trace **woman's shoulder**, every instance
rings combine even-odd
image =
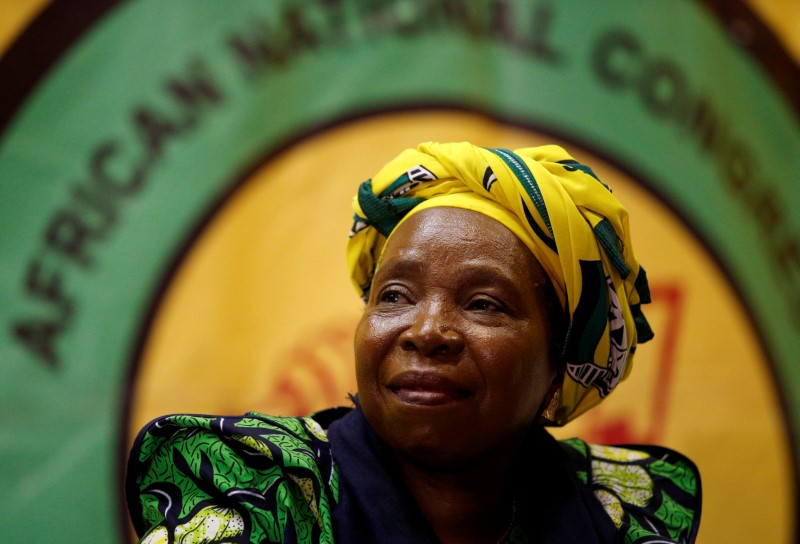
[[[701,482],[698,470],[693,462],[678,452],[663,447],[648,445],[611,446],[590,444],[576,438],[560,441],[570,461],[579,480],[588,485],[627,543],[651,542],[654,536],[661,537],[660,542],[673,542],[681,544],[694,542],[698,530],[702,503]]]
[[[125,485],[128,505],[138,535],[176,535],[192,531],[206,535],[197,542],[213,542],[242,537],[250,541],[279,541],[291,532],[299,543],[323,541],[330,533],[330,511],[338,497],[338,477],[326,433],[327,424],[340,415],[334,410],[307,417],[275,417],[253,412],[240,416],[171,415],[158,418],[144,427],[135,440],[129,459]]]

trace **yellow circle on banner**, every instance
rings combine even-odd
[[[131,433],[155,416],[175,412],[237,414],[251,410],[283,415],[300,414],[347,402],[346,395],[355,391],[352,363],[352,334],[361,305],[348,280],[343,251],[352,216],[350,203],[357,186],[401,150],[426,140],[452,141],[468,140],[479,145],[513,148],[559,142],[535,132],[506,126],[473,114],[446,111],[386,114],[348,123],[300,141],[255,172],[212,219],[178,268],[156,313],[133,387]],[[555,434],[602,442],[656,442],[683,452],[696,462],[702,474],[704,502],[699,542],[790,542],[794,502],[789,441],[768,365],[749,320],[730,284],[696,238],[662,202],[615,167],[570,144],[562,143],[577,159],[591,165],[630,210],[635,246],[651,280],[653,303],[645,309],[657,336],[651,343],[640,346],[631,377],[610,399]]]

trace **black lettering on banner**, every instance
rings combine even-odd
[[[611,30],[601,36],[593,49],[591,63],[594,73],[603,84],[610,89],[619,91],[629,89],[634,90],[647,111],[656,117],[685,121],[687,117],[687,105],[691,103],[687,79],[683,70],[669,59],[657,58],[651,59],[647,57],[639,39],[631,33],[624,30]],[[705,109],[695,110],[695,123],[705,122]]]
[[[97,237],[97,233],[92,230],[74,210],[67,208],[58,211],[49,222],[45,235],[45,242],[48,249],[82,267],[87,268],[92,265],[92,260],[87,251],[87,245],[90,240]]]
[[[80,205],[95,217],[93,222],[97,225],[96,229],[105,233],[113,227],[116,221],[117,213],[113,203],[102,192],[93,191],[88,187],[84,185],[77,185],[73,187],[72,194],[76,203]]]
[[[90,180],[101,190],[116,196],[126,196],[138,192],[142,187],[145,181],[144,169],[138,167],[129,169],[124,176],[110,174],[111,160],[118,156],[120,145],[117,141],[108,141],[102,143],[93,150],[89,160]]]
[[[267,67],[285,64],[290,58],[308,50],[313,50],[323,45],[323,38],[309,21],[309,9],[296,6],[287,6],[276,21],[256,20],[250,25],[250,29],[230,35],[227,40],[227,45],[240,65],[245,77],[250,78],[257,76]],[[341,37],[342,28],[335,28],[327,32],[335,38]],[[328,6],[327,14],[333,11],[332,6]],[[336,19],[343,22],[343,17]]]
[[[733,191],[738,192],[744,192],[754,181],[754,175],[753,158],[749,146],[745,146],[741,141],[735,141],[728,149],[725,155],[724,173],[725,179],[728,183]]]
[[[784,283],[788,283],[788,288],[786,292],[787,297],[790,307],[790,315],[796,328],[800,329],[800,290],[796,287],[800,280],[800,237],[794,236],[790,238],[784,239],[780,241],[778,247],[774,250],[779,271],[783,275]]]
[[[215,82],[206,66],[200,60],[196,60],[190,64],[187,77],[181,79],[175,78],[169,78],[166,84],[167,92],[186,110],[187,118],[181,122],[181,125],[192,128],[196,124],[204,106],[218,106],[223,100],[223,95],[220,86]]]
[[[212,105],[217,105],[222,101],[223,97],[221,90],[208,71],[202,62],[195,61],[191,66],[190,78],[183,79],[171,78],[167,80],[166,87],[169,93],[176,98],[178,102],[193,109],[199,108],[205,103]]]
[[[533,13],[533,20],[530,33],[531,41],[525,46],[525,50],[537,58],[552,64],[560,64],[564,59],[563,55],[553,47],[549,40],[552,26],[555,15],[551,5],[545,3],[536,6]]]
[[[235,34],[229,37],[228,44],[234,54],[234,56],[239,62],[246,77],[253,77],[260,74],[264,67],[270,65],[280,65],[286,62],[287,56],[285,48],[276,47],[276,45],[267,39],[273,35],[265,21],[253,23],[252,30],[247,34]]]
[[[81,218],[82,222],[95,239],[102,239],[114,226],[116,222],[116,211],[111,200],[107,198],[105,194],[98,191],[96,186],[92,186],[93,192],[86,186],[74,186],[72,191],[73,199],[72,211]]]
[[[288,33],[285,49],[296,53],[304,49],[310,50],[316,48],[319,44],[319,38],[311,29],[306,26],[307,22],[303,15],[305,13],[298,7],[289,7],[284,14],[284,23]]]
[[[779,234],[778,230],[781,224],[784,224],[786,218],[783,215],[784,211],[777,199],[775,191],[764,190],[766,191],[760,191],[755,195],[752,204],[757,222],[762,228],[767,236],[774,236]]]
[[[474,37],[481,37],[488,34],[488,22],[484,20],[476,10],[476,4],[455,0],[442,0],[443,13],[447,22],[464,30],[470,35]]]
[[[175,122],[151,107],[145,107],[141,106],[134,109],[132,116],[135,129],[141,141],[148,153],[148,160],[154,160],[158,158],[162,155],[164,145],[167,140],[179,136],[184,129],[188,128],[186,124],[179,124]]]
[[[800,329],[800,289],[795,288],[800,281],[800,238],[796,236],[792,236],[778,241],[777,247],[775,247],[774,251],[776,262],[779,272],[784,284],[788,284],[788,288],[786,292],[786,296],[790,306],[790,315],[796,328]]]
[[[63,276],[58,269],[45,266],[45,262],[39,258],[30,263],[27,269],[25,279],[25,284],[26,292],[35,298],[54,305],[59,309],[61,316],[60,320],[63,321],[71,314],[73,306],[73,300],[67,297],[63,289]]]
[[[606,33],[599,39],[593,51],[591,62],[595,74],[600,81],[612,89],[622,89],[630,86],[638,79],[642,60],[641,46],[638,40],[628,32],[617,30]]]
[[[642,74],[641,81],[641,95],[642,101],[649,111],[658,117],[668,118],[675,116],[681,111],[681,107],[687,101],[687,85],[683,72],[673,63],[667,60],[659,59],[647,64]]]
[[[124,204],[143,190],[150,174],[166,153],[169,143],[197,128],[203,114],[224,100],[224,92],[200,59],[196,59],[188,64],[181,76],[169,76],[163,81],[162,92],[173,107],[166,106],[138,105],[130,110],[130,133],[122,137],[103,140],[90,149],[86,162],[86,178],[73,184],[66,193],[68,200],[56,209],[47,220],[42,241],[43,254],[28,263],[24,280],[26,296],[32,300],[48,303],[59,311],[56,317],[21,317],[11,324],[11,333],[14,339],[31,354],[50,367],[56,367],[60,361],[56,345],[74,317],[76,302],[65,294],[66,274],[70,265],[80,273],[87,273],[95,263],[93,252],[101,241],[108,237],[118,224]],[[130,140],[141,148],[139,154],[122,144]],[[44,263],[53,263],[48,268]]]
[[[753,218],[768,239],[773,240],[787,235],[782,231],[782,227],[788,225],[788,219],[783,204],[778,198],[777,194],[761,176],[759,167],[751,148],[743,142],[736,140],[729,146],[724,156],[726,160],[724,169],[725,179],[733,193],[748,206]]]
[[[513,11],[508,0],[496,0],[493,2],[492,15],[492,20],[491,25],[495,33],[502,38],[505,43],[514,43],[516,40],[516,33],[514,27],[514,22]]]
[[[63,276],[58,268],[48,267],[43,259],[35,259],[28,265],[24,281],[25,291],[33,298],[54,307],[58,311],[58,315],[46,318],[39,317],[22,319],[12,324],[12,333],[13,337],[41,360],[51,367],[56,367],[60,361],[56,348],[57,337],[64,331],[74,308],[74,301],[66,295],[63,289]]]
[[[326,36],[325,41],[326,45],[336,47],[346,42],[348,38],[347,31],[347,19],[346,14],[341,5],[341,0],[323,0],[320,4],[322,19],[324,20]]]
[[[488,7],[488,12],[477,11],[474,4],[457,0],[442,0],[443,14],[447,23],[463,29],[470,35],[476,38],[495,36],[501,42],[540,61],[555,65],[563,63],[566,55],[551,42],[555,13],[552,4],[544,1],[533,6],[527,4],[514,6],[507,0],[493,0]],[[518,13],[515,9],[520,10],[526,8],[531,10],[524,13]]]
[[[647,56],[639,39],[633,33],[620,29],[606,31],[596,42],[591,57],[594,74],[605,87],[617,92],[629,91],[634,92],[644,108],[652,117],[665,121],[671,121],[676,127],[688,130],[701,150],[716,164],[724,184],[759,230],[765,241],[764,247],[773,273],[783,286],[795,326],[800,327],[800,250],[786,210],[787,204],[764,178],[753,149],[744,141],[737,139],[713,102],[707,97],[693,93],[685,70],[669,59]]]
[[[695,101],[686,120],[688,129],[690,134],[694,134],[703,149],[715,155],[721,155],[723,151],[729,144],[730,137],[726,125],[714,107],[706,97],[698,97]]]
[[[792,293],[792,298],[790,302],[791,317],[793,320],[796,327],[800,330],[800,292]]]
[[[785,240],[781,243],[776,252],[777,256],[777,261],[780,267],[781,272],[788,276],[795,274],[800,274],[800,242],[796,236],[792,238]]]
[[[12,325],[12,333],[16,340],[50,367],[55,368],[59,362],[59,357],[55,347],[57,336],[63,332],[64,326],[62,322],[44,319],[25,319]]]

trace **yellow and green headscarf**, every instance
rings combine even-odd
[[[560,386],[553,389],[542,416],[550,424],[563,425],[602,401],[630,372],[637,343],[651,339],[653,334],[639,306],[650,299],[645,272],[634,256],[626,210],[588,166],[579,163],[557,145],[520,149],[483,148],[467,143],[426,143],[405,151],[381,169],[375,177],[363,183],[354,199],[355,222],[348,242],[347,257],[352,279],[361,296],[367,298],[373,277],[387,239],[403,219],[425,208],[445,206],[469,209],[490,216],[514,232],[534,254],[547,273],[569,321],[562,357]]]

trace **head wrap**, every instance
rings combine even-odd
[[[648,341],[653,335],[639,304],[651,302],[645,272],[634,256],[629,230],[627,211],[588,166],[579,163],[556,145],[515,150],[483,148],[464,142],[443,144],[430,142],[405,151],[389,163],[372,179],[362,183],[354,200],[355,221],[346,251],[353,284],[366,300],[372,279],[387,239],[404,218],[429,207],[448,206],[473,210],[490,216],[514,232],[543,265],[569,321],[563,351],[560,379],[552,389],[543,414],[544,423],[563,425],[603,400],[630,372],[637,342]]]

